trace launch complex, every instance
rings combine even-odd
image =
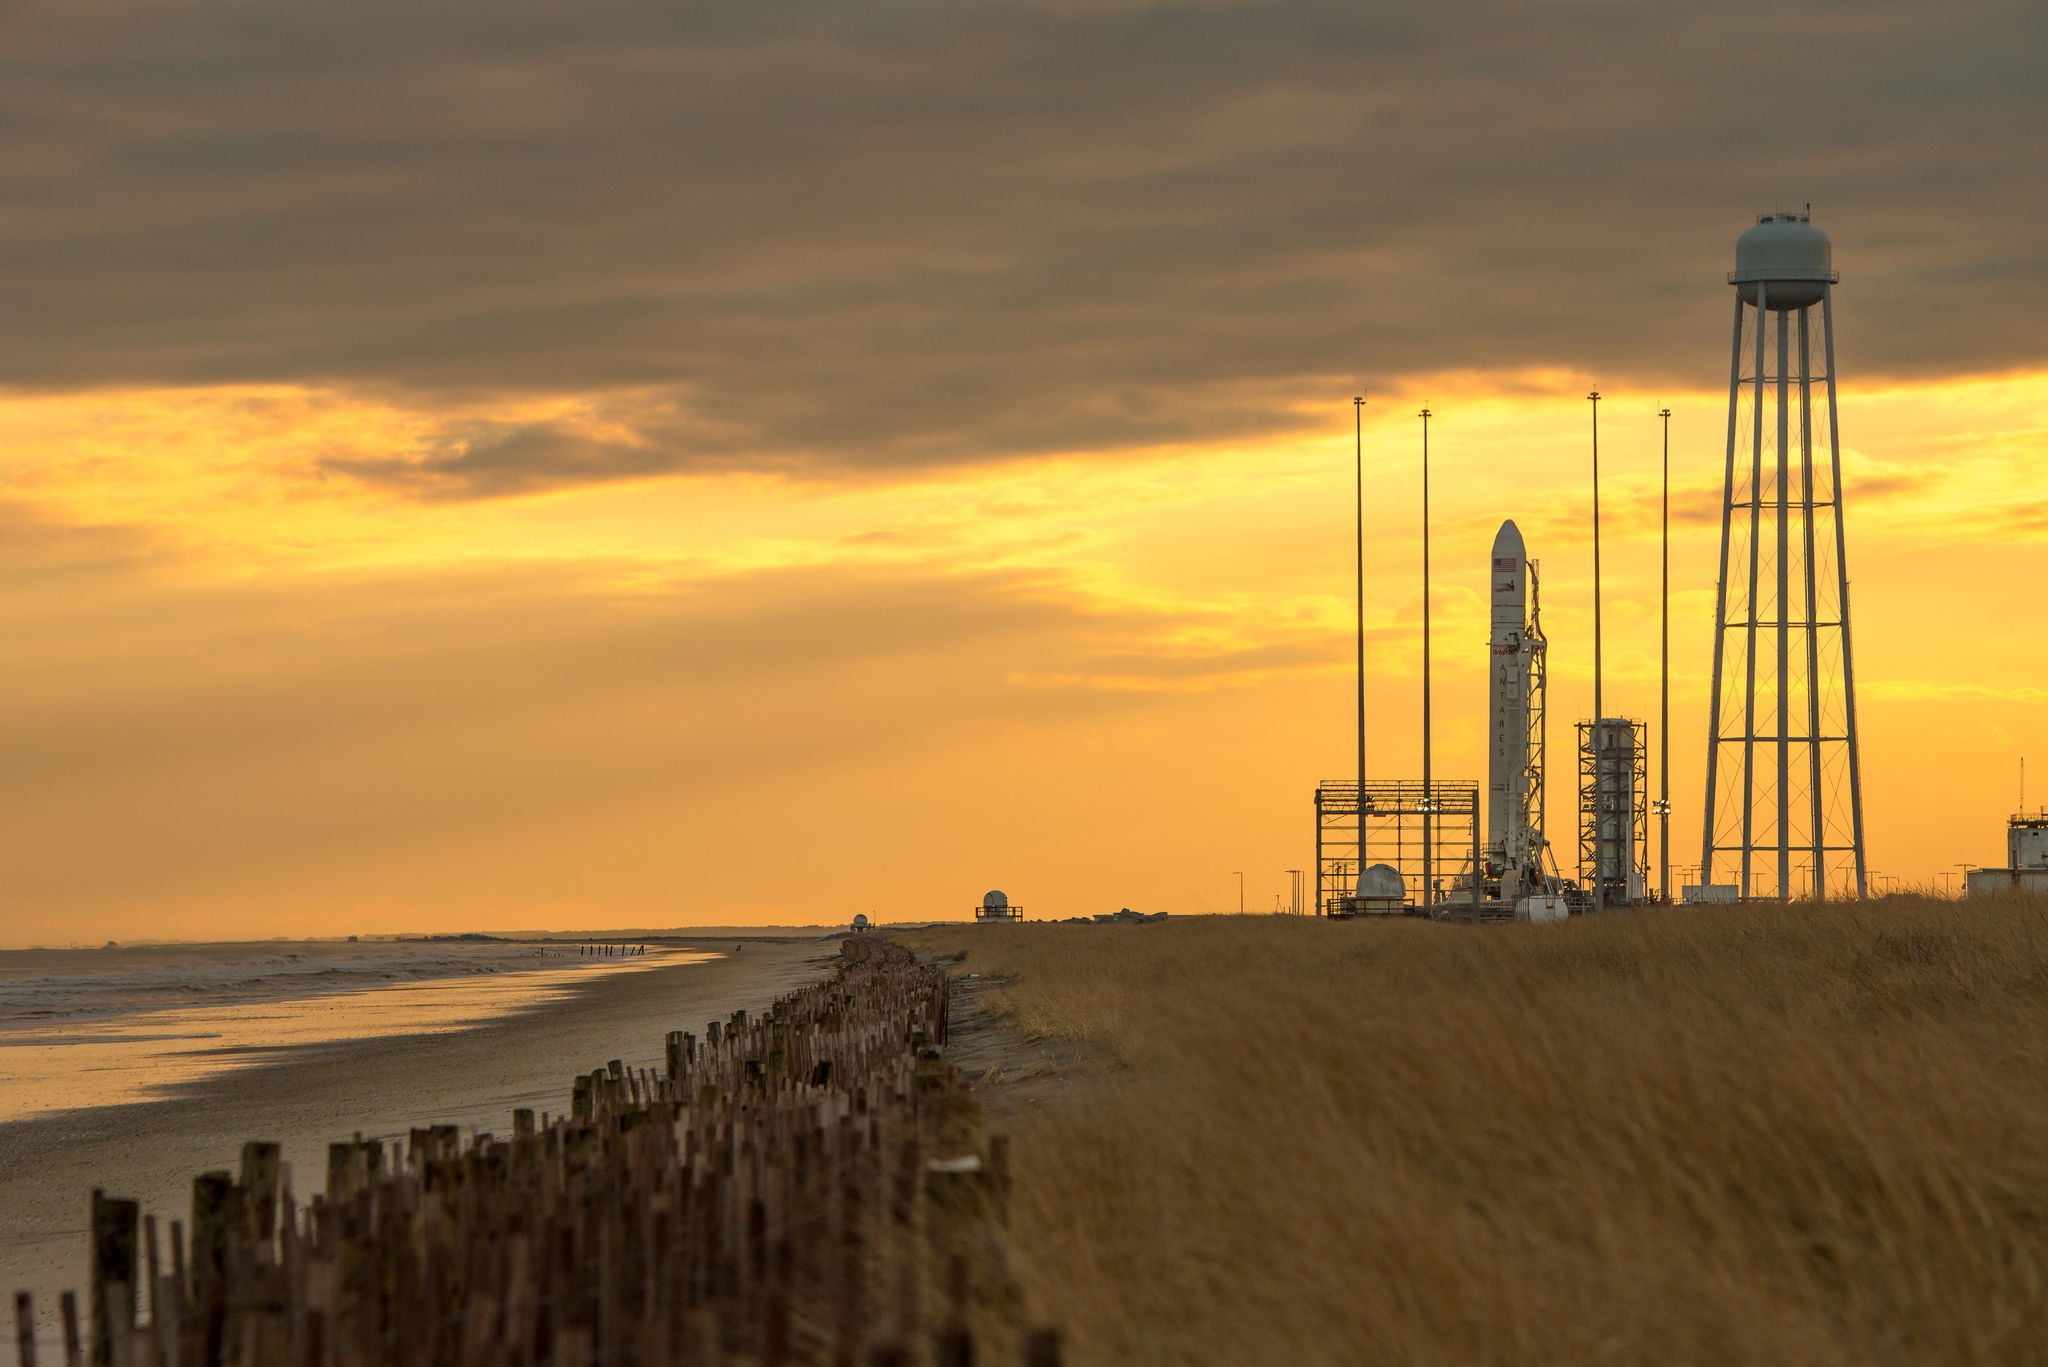
[[[1512,519],[1500,527],[1490,553],[1491,627],[1489,640],[1488,774],[1483,805],[1476,781],[1388,779],[1367,779],[1362,812],[1357,779],[1324,781],[1316,790],[1318,912],[1323,915],[1422,914],[1489,919],[1555,919],[1592,906],[1597,877],[1609,907],[1645,901],[1649,816],[1646,727],[1641,721],[1619,717],[1577,724],[1581,803],[1576,871],[1561,870],[1545,827],[1547,641],[1541,625],[1539,564],[1529,558],[1521,533]]]
[[[1806,213],[1763,214],[1736,242],[1735,305],[1699,883],[1684,886],[1687,902],[1866,895],[1866,877],[1835,381],[1832,246]],[[1323,782],[1315,789],[1317,916],[1395,915],[1534,921],[1670,900],[1668,410],[1666,424],[1661,796],[1651,800],[1647,723],[1604,711],[1601,699],[1598,391],[1592,392],[1593,717],[1574,725],[1577,790],[1574,868],[1567,874],[1546,831],[1547,645],[1541,622],[1540,571],[1513,520],[1503,522],[1491,547],[1487,781],[1478,781],[1434,779],[1430,765],[1428,418],[1423,409],[1423,775],[1420,780],[1366,775],[1363,434],[1359,453],[1357,777]],[[1648,836],[1653,808],[1663,829],[1654,877]]]

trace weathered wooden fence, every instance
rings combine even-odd
[[[710,1023],[705,1036],[669,1033],[664,1071],[608,1067],[575,1080],[569,1116],[514,1112],[509,1139],[439,1125],[412,1131],[406,1144],[357,1140],[330,1146],[324,1191],[298,1206],[274,1142],[244,1145],[239,1175],[211,1171],[195,1179],[190,1224],[170,1223],[166,1264],[154,1217],[138,1219],[137,1203],[93,1194],[88,1322],[81,1332],[74,1294],[62,1296],[66,1367],[251,1367],[780,1367],[962,1367],[976,1362],[1058,1367],[1058,1335],[1026,1328],[1005,1261],[1009,1173],[1006,1141],[982,1135],[978,1106],[942,1055],[947,1019],[946,977],[899,946],[867,937],[846,940],[834,979],[781,998],[765,1016]],[[31,1302],[15,1296],[20,1367],[37,1367]]]

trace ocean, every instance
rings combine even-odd
[[[0,951],[0,1123],[55,1111],[150,1100],[209,1074],[261,1062],[285,1049],[330,1042],[464,1029],[559,997],[594,974],[628,972],[704,958],[703,954],[651,947],[645,956],[584,957],[574,944],[458,941],[264,942]]]

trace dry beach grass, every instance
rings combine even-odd
[[[1111,1071],[1089,1100],[1018,1117],[1014,1246],[1027,1296],[1069,1332],[1073,1363],[2027,1363],[2048,1357],[2048,904],[1892,898],[1861,905],[1749,907],[1576,919],[1566,926],[1474,928],[1220,917],[1147,926],[972,926],[906,937],[999,984],[981,999],[1027,1037],[1093,1043]]]

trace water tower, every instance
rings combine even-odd
[[[1730,395],[1701,876],[1688,896],[1709,899],[1865,895],[1866,879],[1845,538],[1842,509],[1832,297],[1831,243],[1803,212],[1763,214],[1737,241]]]

